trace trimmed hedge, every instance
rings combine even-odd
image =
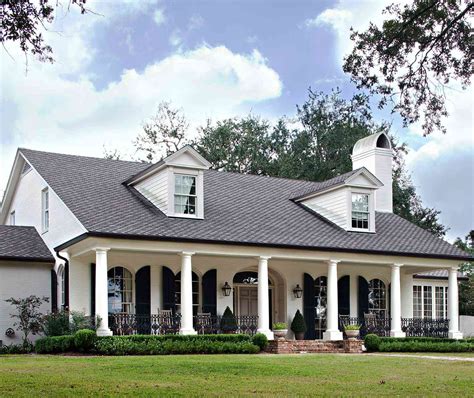
[[[186,354],[257,353],[268,343],[257,335],[253,337],[243,334],[221,335],[165,335],[161,336],[143,335],[97,337],[87,330],[81,330],[74,335],[64,336],[47,337],[37,340],[35,347],[37,353],[61,353],[70,351],[91,352],[106,355],[153,355]]]
[[[464,340],[458,340],[445,338],[423,337],[409,337],[403,338],[381,337],[369,333],[364,340],[365,346],[368,351],[393,352],[474,352],[474,340],[471,338]]]
[[[257,333],[252,337],[252,341],[254,345],[256,345],[261,349],[259,350],[264,350],[268,345],[268,338],[262,333]]]

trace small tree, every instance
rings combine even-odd
[[[291,324],[291,329],[295,334],[298,333],[305,333],[307,329],[306,323],[303,316],[299,310],[298,309]]]
[[[236,331],[238,327],[236,318],[231,309],[227,306],[222,316],[220,324],[220,327],[223,332],[229,332],[231,333]]]
[[[30,345],[30,342],[28,338],[29,335],[36,335],[41,332],[43,328],[44,316],[39,310],[40,306],[44,303],[49,302],[49,297],[43,297],[41,298],[32,294],[31,296],[21,299],[16,299],[12,297],[4,301],[9,303],[15,307],[16,313],[10,315],[11,318],[16,319],[14,325],[18,330],[23,332],[23,344],[25,347]]]

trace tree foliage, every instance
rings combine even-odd
[[[474,315],[474,261],[470,261],[465,263],[460,267],[460,271],[464,273],[468,278],[468,280],[460,282],[459,287],[459,305],[460,309],[459,311],[461,315]],[[469,254],[474,258],[474,230],[471,230],[462,241],[462,238],[457,238],[454,243],[455,245]]]
[[[38,1],[28,0],[2,0],[0,3],[1,27],[0,41],[4,46],[7,41],[18,42],[21,49],[25,55],[31,54],[38,57],[41,62],[54,62],[52,47],[45,42],[42,32],[47,26],[53,22],[56,8],[64,5],[58,0],[42,0]],[[69,0],[67,6],[68,10],[71,5],[75,5],[79,7],[82,15],[89,11],[86,7],[86,0]]]
[[[243,117],[222,120],[215,123],[208,121],[206,125],[198,129],[198,137],[193,140],[189,139],[186,131],[188,124],[181,110],[173,109],[169,103],[159,111],[152,124],[146,125],[143,132],[135,142],[135,146],[139,152],[145,152],[145,161],[158,161],[161,154],[173,152],[185,144],[192,144],[211,164],[214,169],[228,171],[316,181],[322,181],[352,170],[351,154],[353,146],[359,139],[383,131],[390,134],[390,127],[387,123],[378,124],[373,121],[367,96],[358,94],[348,100],[344,99],[338,89],[327,94],[309,89],[307,100],[297,108],[297,113],[294,121],[283,117],[273,124],[253,114]],[[406,170],[403,159],[406,152],[406,145],[391,137],[394,154],[393,171],[394,213],[399,215],[439,236],[443,236],[447,229],[438,221],[439,211],[424,207]]]
[[[429,134],[436,130],[446,131],[441,120],[447,116],[445,90],[451,81],[459,82],[464,89],[470,82],[472,71],[473,48],[471,19],[474,3],[470,0],[415,0],[402,7],[397,4],[390,5],[383,11],[386,18],[380,28],[372,22],[365,32],[352,31],[351,38],[354,42],[352,53],[345,58],[344,71],[351,74],[354,81],[359,89],[368,89],[370,93],[380,95],[379,107],[385,107],[389,101],[393,104],[393,111],[400,113],[405,126],[421,120],[425,134]]]
[[[49,297],[43,297],[41,298],[32,294],[31,296],[24,298],[11,298],[4,300],[15,307],[16,313],[10,314],[11,318],[15,319],[14,326],[16,326],[18,330],[23,332],[23,345],[26,346],[30,345],[29,335],[36,335],[43,330],[44,316],[39,310],[42,304],[49,302]]]

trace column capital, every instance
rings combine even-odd
[[[180,252],[179,255],[183,257],[190,257],[194,255],[195,253],[196,252],[192,252],[182,251],[184,252]]]
[[[459,270],[459,267],[458,266],[454,266],[450,268],[449,271],[449,272],[456,273],[456,275]]]
[[[261,260],[265,260],[267,261],[272,258],[270,257],[272,256],[257,256],[259,257],[255,257],[260,261]]]
[[[94,251],[97,253],[102,252],[107,252],[111,249],[110,248],[104,247],[97,247],[95,249],[94,247]]]
[[[326,261],[328,265],[336,265],[342,261],[338,259],[330,259]]]
[[[404,266],[404,264],[400,263],[394,263],[390,265],[392,268],[399,268]]]

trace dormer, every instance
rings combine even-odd
[[[319,214],[340,227],[348,231],[361,232],[375,232],[375,192],[383,186],[382,182],[371,173],[364,167],[359,169],[327,181],[321,184],[320,188],[293,199],[296,202]]]
[[[125,184],[133,187],[148,200],[165,214],[170,217],[193,218],[200,219],[204,218],[204,171],[210,168],[211,164],[205,159],[194,149],[190,146],[185,146],[176,152],[147,168],[138,174],[126,181]]]

